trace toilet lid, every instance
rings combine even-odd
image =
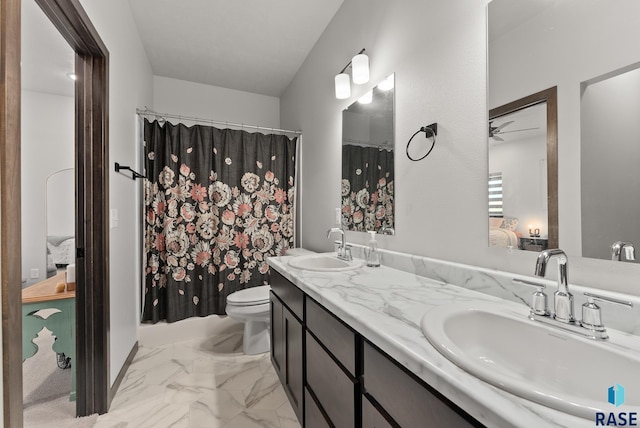
[[[230,294],[227,298],[227,302],[237,306],[255,305],[269,302],[269,295],[270,285],[265,285],[241,290]]]

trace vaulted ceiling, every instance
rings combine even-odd
[[[306,57],[344,0],[235,0],[128,0],[154,74],[156,75],[278,97],[282,95]]]
[[[281,96],[315,44],[341,5],[342,0],[128,0],[154,75],[184,80],[277,97]],[[73,96],[73,83],[66,75],[74,70],[74,54],[33,0],[23,0],[23,19],[22,60],[24,89]]]

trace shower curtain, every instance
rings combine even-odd
[[[268,280],[267,257],[281,255],[293,244],[293,212],[296,140],[283,135],[252,133],[243,130],[219,129],[209,126],[151,122],[144,120],[144,132],[146,174],[145,185],[145,288],[143,321],[176,321],[190,317],[225,313],[227,295],[237,290],[266,284]]]
[[[364,231],[377,231],[384,227],[394,227],[394,157],[393,150],[384,149],[376,147],[367,147],[348,144],[342,147],[342,225],[349,230]]]

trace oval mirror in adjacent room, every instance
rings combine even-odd
[[[68,168],[53,173],[47,178],[46,187],[46,224],[47,246],[47,277],[55,275],[57,270],[75,262],[75,182],[75,168]]]
[[[392,231],[395,227],[394,139],[394,97],[395,75],[391,74],[362,97],[343,111],[342,144],[342,176],[341,199],[342,225],[345,230],[360,231],[374,231],[381,233],[387,230]]]

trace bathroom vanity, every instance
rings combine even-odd
[[[407,256],[397,264],[402,270],[384,266],[377,268],[361,267],[348,271],[329,272],[298,269],[289,264],[290,256],[271,258],[272,361],[299,420],[304,427],[341,427],[494,426],[507,427],[536,426],[593,426],[595,421],[582,418],[535,403],[494,387],[463,370],[443,356],[423,335],[420,324],[423,315],[432,309],[455,302],[485,301],[509,305],[526,319],[529,307],[440,281],[433,276],[458,276],[461,281],[471,281],[486,289],[492,284],[504,292],[504,278],[492,277],[479,269],[476,273],[464,272],[465,266],[445,263],[434,267],[425,259]],[[520,292],[517,288],[510,291],[513,297]],[[606,404],[606,389],[602,398]],[[384,260],[393,256],[387,253]]]
[[[272,341],[272,361],[298,418],[304,427],[394,427],[392,420],[403,426],[411,427],[422,426],[425,420],[432,421],[432,426],[444,426],[469,427],[482,425],[430,386],[406,370],[394,360],[347,325],[295,285],[276,271],[271,271]]]

